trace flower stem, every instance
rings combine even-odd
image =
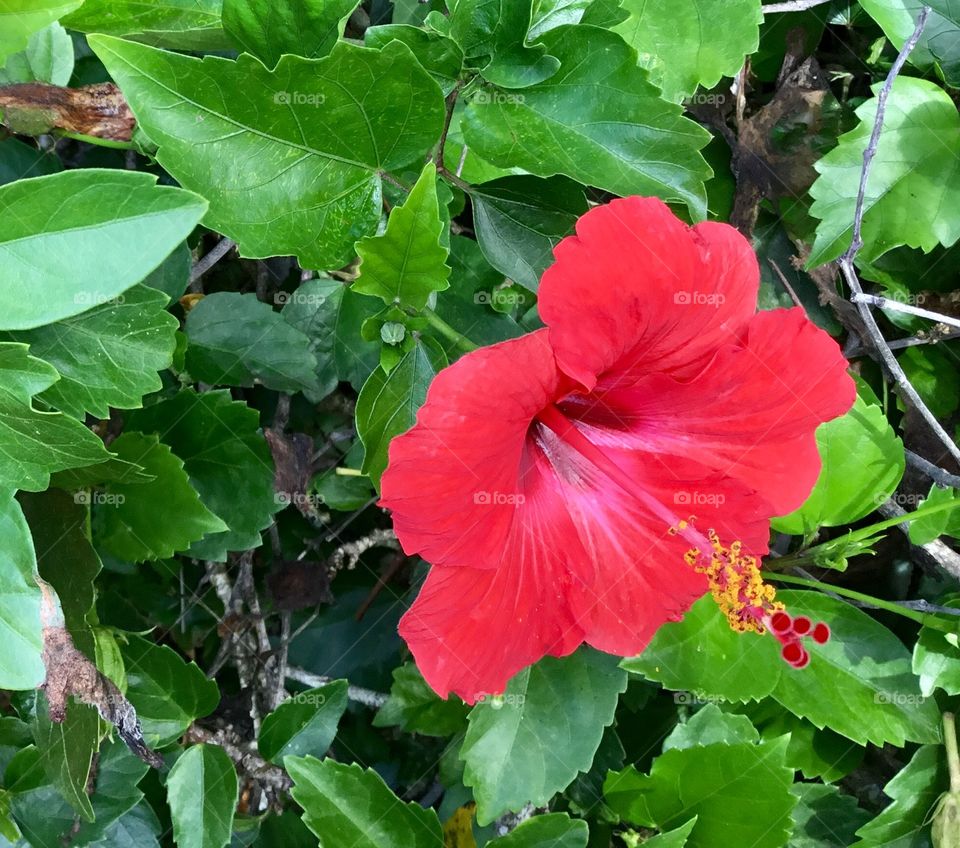
[[[872,607],[903,616],[918,623],[943,632],[950,633],[958,632],[957,622],[944,619],[931,614],[927,614],[903,606],[894,602],[881,599],[843,587],[824,583],[820,581],[784,574],[763,572],[764,579],[817,589],[859,601]]]
[[[69,131],[61,130],[57,132],[57,137],[63,137],[111,149],[130,150],[139,151],[139,147],[134,141],[120,141]]]
[[[468,352],[478,349],[478,345],[456,330],[445,321],[437,315],[435,311],[429,308],[422,309],[422,314],[427,320],[430,326],[439,333],[465,351]]]
[[[954,794],[960,792],[960,755],[958,751],[955,723],[955,715],[951,712],[945,712],[942,717],[944,741],[946,751],[950,783],[950,792]]]

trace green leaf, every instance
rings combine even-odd
[[[224,0],[222,16],[224,29],[239,48],[258,57],[268,68],[274,68],[284,53],[315,59],[328,55],[343,34],[346,22],[360,0],[290,0],[284,3],[272,3],[267,0]]]
[[[36,177],[56,173],[62,170],[62,166],[56,153],[52,151],[41,151],[28,146],[14,137],[0,140],[0,186],[28,177]]]
[[[913,649],[912,666],[913,673],[918,676],[921,695],[929,698],[937,687],[952,696],[960,693],[960,651],[957,634],[940,631],[927,626],[922,626]],[[954,600],[949,606],[958,606]]]
[[[324,686],[295,694],[264,718],[258,740],[258,748],[261,755],[269,760],[282,765],[285,755],[302,756],[312,753],[323,755],[329,748],[337,732],[338,723],[348,704],[346,680],[338,680]]]
[[[109,407],[128,409],[140,406],[143,395],[161,389],[162,383],[157,373],[170,366],[175,345],[176,319],[165,311],[166,295],[139,284],[113,300],[70,318],[32,330],[0,334],[10,340],[29,344],[31,354],[46,361],[57,369],[60,379],[39,395],[41,399],[71,416],[82,419],[86,413],[102,419],[110,418]]]
[[[495,165],[522,168],[543,178],[563,173],[576,181],[622,195],[642,194],[685,203],[697,219],[706,216],[706,198],[703,182],[711,173],[699,151],[710,141],[707,133],[683,115],[680,106],[663,101],[643,70],[637,67],[636,53],[614,33],[591,26],[565,26],[543,36],[548,49],[561,60],[561,69],[546,81],[518,92],[487,92],[482,90],[466,110],[464,132],[468,146]]]
[[[190,343],[186,355],[186,366],[194,380],[219,385],[253,386],[256,381],[276,391],[316,390],[316,360],[310,349],[310,340],[254,294],[219,292],[202,298],[187,316],[185,329]]]
[[[846,848],[854,842],[856,830],[870,818],[869,813],[859,808],[855,798],[840,793],[837,787],[806,783],[798,783],[791,789],[799,801],[793,812],[794,830],[786,848]]]
[[[789,515],[773,519],[772,525],[776,531],[798,535],[809,535],[822,526],[836,526],[851,523],[876,510],[895,490],[904,472],[905,462],[902,442],[896,435],[881,408],[858,397],[853,407],[844,415],[817,427],[816,436],[823,467],[814,488],[802,506]]]
[[[99,718],[95,709],[75,701],[69,703],[65,720],[59,723],[51,721],[46,698],[42,693],[38,695],[33,725],[33,735],[47,779],[58,789],[64,798],[86,822],[94,821],[94,811],[87,793],[87,785],[93,755],[98,749],[100,737]]]
[[[142,285],[152,288],[164,293],[170,301],[176,301],[184,294],[188,287],[192,263],[192,259],[189,246],[185,241],[173,251],[161,264],[142,281]]]
[[[272,72],[246,53],[234,61],[212,56],[197,59],[100,36],[88,40],[122,90],[143,129],[159,147],[158,160],[184,187],[195,189],[211,202],[205,223],[235,240],[244,256],[295,255],[305,268],[338,268],[352,259],[355,240],[376,230],[381,208],[381,171],[398,168],[423,155],[435,144],[442,130],[444,107],[441,90],[404,45],[395,41],[376,51],[339,42],[326,59],[310,60],[285,55]],[[223,91],[244,91],[244,97],[222,99]]]
[[[179,736],[195,720],[209,714],[217,707],[220,697],[217,683],[208,679],[194,662],[187,663],[169,647],[152,643],[137,636],[128,635],[126,644],[122,649],[128,683],[126,695],[135,708],[142,725],[144,736],[151,745],[158,746]]]
[[[909,55],[910,63],[923,70],[938,68],[949,85],[955,88],[960,86],[960,11],[947,0],[932,0],[928,4],[918,0],[861,0],[860,5],[879,25],[896,48],[900,49],[914,31],[918,14],[923,5],[931,6],[931,11],[919,40]]]
[[[691,94],[700,86],[711,89],[725,76],[733,76],[743,68],[745,57],[755,52],[759,44],[759,26],[763,19],[759,0],[695,0],[678,5],[666,0],[625,0],[620,5],[629,15],[627,20],[612,28],[641,55],[650,57],[646,64],[653,64],[655,78],[668,100],[678,101]],[[720,19],[724,22],[722,28],[715,26]]]
[[[226,561],[228,551],[242,551],[260,547],[262,531],[272,524],[274,515],[281,507],[274,493],[275,468],[269,447],[260,431],[258,412],[240,401],[233,401],[228,391],[197,392],[186,390],[173,397],[130,416],[130,426],[145,433],[155,433],[184,464],[184,468],[202,503],[227,525],[227,531],[207,535],[190,546],[189,555],[202,560]]]
[[[436,848],[444,843],[442,833],[435,811],[424,808],[413,802],[402,803],[374,770],[361,768],[358,764],[342,764],[329,759],[321,761],[313,757],[286,757],[284,766],[294,781],[293,798],[304,809],[303,818],[307,825],[322,841],[324,848]]]
[[[19,505],[10,494],[0,499],[0,620],[5,634],[3,650],[0,654],[0,689],[25,690],[38,687],[45,679],[45,670],[41,659],[42,643],[40,617],[40,590],[34,579],[37,572],[37,565],[30,531]]]
[[[447,288],[450,269],[445,262],[449,251],[439,242],[442,225],[437,194],[435,165],[428,162],[404,203],[391,211],[385,232],[381,235],[364,238],[355,246],[360,259],[359,276],[351,288],[358,293],[381,297],[388,304],[398,304],[419,310],[426,306],[430,294]]]
[[[594,2],[594,0],[541,0],[535,6],[531,28],[527,38],[535,39],[544,33],[563,25],[580,23],[583,19],[586,11]]]
[[[103,838],[94,843],[90,843],[90,848],[160,848],[159,838],[163,832],[160,822],[148,803],[142,802],[131,809],[109,825],[105,830]]]
[[[309,399],[318,402],[334,390],[338,381],[350,382],[358,392],[369,375],[379,364],[380,344],[365,341],[361,335],[361,327],[364,321],[378,310],[379,306],[368,298],[355,293],[345,285],[331,278],[324,277],[305,282],[292,294],[277,294],[277,302],[283,304],[282,315],[285,320],[308,337],[311,351],[317,358],[316,375],[318,388],[304,392]]]
[[[810,664],[799,672],[784,666],[772,696],[783,706],[821,728],[827,727],[861,745],[868,743],[903,745],[905,741],[932,742],[939,738],[939,712],[934,701],[925,699],[920,693],[916,677],[911,672],[909,651],[892,632],[860,609],[817,592],[781,591],[778,596],[792,613],[828,622],[833,634],[825,646],[808,641],[806,646],[811,656]]]
[[[438,84],[445,96],[451,92],[457,82],[463,63],[463,53],[457,44],[451,39],[438,33],[407,25],[393,24],[368,28],[364,34],[364,42],[366,46],[378,49],[383,47],[392,40],[399,40],[408,46],[419,62],[431,75]]]
[[[909,522],[909,540],[916,545],[924,545],[945,534],[955,537],[960,536],[960,494],[956,489],[941,487],[932,483],[928,496],[917,504],[917,508],[955,501],[957,506],[952,509],[917,518]]]
[[[73,71],[74,63],[74,52],[72,40],[60,23],[53,23],[48,26],[32,34],[29,39],[26,48],[21,52],[8,57],[5,65],[0,66],[0,85],[37,81],[62,86],[67,84]]]
[[[166,0],[162,3],[146,3],[141,0],[85,0],[81,8],[64,19],[63,24],[71,29],[86,33],[100,33],[117,36],[175,50],[213,51],[232,49],[232,43],[221,28],[221,0]]]
[[[923,349],[919,347],[910,347],[901,353],[898,359],[907,377],[931,412],[937,417],[945,418],[955,412],[960,404],[960,376],[953,356],[937,348]]]
[[[464,729],[469,708],[454,696],[444,701],[428,686],[414,663],[408,662],[393,670],[393,682],[388,699],[377,713],[373,721],[374,727],[385,727],[396,726],[407,732],[431,736],[450,736]]]
[[[553,247],[564,237],[572,233],[577,218],[588,209],[582,188],[561,176],[546,180],[528,176],[500,178],[480,185],[471,192],[475,229],[480,247],[489,263],[508,278],[532,291],[537,291],[541,274],[553,261]]]
[[[533,0],[458,0],[452,5],[448,23],[450,36],[459,44],[468,60],[481,60],[467,63],[479,68],[482,76],[496,85],[519,88],[539,83],[554,75],[560,66],[558,58],[548,54],[542,45],[529,46],[526,41],[532,14]]]
[[[22,180],[0,187],[0,218],[6,222],[0,239],[0,329],[29,329],[78,314],[118,296],[146,276],[189,234],[203,215],[207,204],[201,197],[178,188],[156,185],[156,177],[146,173],[122,170],[82,169]],[[43,296],[28,296],[42,287]]]
[[[790,814],[796,802],[790,791],[794,771],[785,764],[786,738],[774,742],[726,744],[715,744],[667,751],[655,760],[649,776],[630,766],[619,772],[611,772],[605,783],[604,792],[608,804],[627,820],[639,825],[674,828],[696,816],[697,820],[686,843],[691,848],[714,848],[718,845],[749,845],[755,848],[781,848],[790,832]],[[731,798],[737,798],[737,816],[730,816]]]
[[[120,840],[127,831],[142,832],[152,821],[145,819],[141,810],[133,818],[127,818],[145,796],[137,785],[147,772],[149,767],[130,752],[121,739],[103,742],[96,763],[96,782],[92,802],[95,821],[81,823],[72,842],[77,845],[95,844],[104,848],[141,848],[141,843]]]
[[[883,129],[872,165],[864,201],[863,236],[864,245],[858,256],[869,263],[895,247],[906,245],[929,252],[937,245],[951,246],[960,236],[960,215],[948,199],[960,189],[960,117],[949,95],[933,82],[902,76],[895,81],[887,102]],[[850,246],[852,225],[863,154],[874,125],[877,102],[873,97],[857,109],[860,125],[840,137],[838,146],[821,158],[815,166],[820,175],[809,191],[814,200],[809,212],[820,221],[813,250],[807,264],[811,267],[836,259]],[[881,84],[877,83],[872,90],[876,93]]]
[[[380,367],[371,374],[360,393],[356,407],[356,427],[365,449],[362,471],[373,481],[378,490],[380,478],[387,465],[389,441],[395,436],[407,430],[414,424],[417,411],[424,401],[429,384],[444,362],[442,352],[421,337],[388,374]]]
[[[588,824],[582,820],[574,820],[564,813],[549,813],[529,818],[505,836],[487,843],[490,848],[587,848],[589,836]]]
[[[140,482],[148,482],[154,478],[135,463],[128,462],[109,454],[107,460],[85,467],[68,469],[51,474],[50,485],[56,487],[71,491],[82,489],[108,482],[117,481],[132,484]],[[89,503],[91,499],[84,494],[77,497]]]
[[[663,750],[682,749],[718,743],[727,744],[759,742],[760,735],[747,716],[730,713],[723,713],[716,704],[708,704],[703,707],[690,719],[677,725],[663,743]]]
[[[55,369],[41,360],[28,355],[26,344],[0,342],[0,474],[0,491],[18,489],[41,491],[47,488],[52,472],[106,461],[110,456],[100,439],[79,422],[60,413],[42,412],[33,408],[31,398],[51,386],[59,378]]]
[[[0,61],[24,48],[32,34],[44,28],[81,5],[82,0],[0,0]],[[9,217],[4,216],[5,223],[10,224]]]
[[[620,693],[626,689],[627,675],[617,667],[617,658],[583,647],[576,654],[560,659],[548,657],[511,678],[504,695],[486,698],[471,710],[468,730],[459,756],[465,762],[464,783],[472,788],[477,802],[477,821],[486,825],[506,810],[520,810],[528,801],[539,807],[572,781],[578,772],[589,770],[605,727],[612,722]],[[560,704],[576,704],[576,710],[558,709]]]
[[[185,549],[208,533],[218,533],[228,529],[226,524],[205,506],[190,483],[182,461],[154,436],[128,431],[112,442],[111,446],[120,458],[138,465],[155,478],[147,483],[138,478],[129,482],[124,479],[112,481],[105,486],[105,494],[95,505],[96,538],[103,547],[116,557],[132,562],[165,558]]]
[[[175,841],[178,848],[222,848],[230,842],[235,808],[238,800],[238,782],[235,767],[223,749],[216,745],[198,744],[187,749],[176,761],[167,778],[166,784]]]
[[[858,841],[853,844],[853,848],[925,848],[929,845],[929,815],[939,796],[947,789],[949,785],[946,760],[940,745],[929,745],[920,748],[905,767],[885,786],[884,793],[894,801],[877,816],[857,831]]]
[[[687,845],[690,834],[697,821],[696,816],[684,824],[672,830],[663,832],[646,840],[642,843],[645,848],[683,848]]]

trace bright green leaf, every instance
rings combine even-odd
[[[466,111],[464,132],[468,145],[494,165],[520,167],[541,177],[564,174],[579,182],[622,195],[642,194],[685,203],[696,218],[706,217],[706,198],[703,183],[711,173],[699,151],[710,140],[707,133],[683,115],[680,106],[664,101],[636,63],[636,53],[615,34],[595,27],[567,25],[544,35],[548,50],[563,62],[559,71],[544,82],[516,92],[480,91]]]
[[[36,329],[0,335],[30,345],[30,353],[54,366],[61,378],[39,396],[42,400],[74,417],[82,419],[86,413],[102,419],[110,418],[109,407],[128,409],[140,406],[143,395],[160,389],[162,384],[157,372],[170,366],[175,345],[176,319],[164,309],[168,298],[154,289],[138,285],[113,300],[75,316]]]
[[[718,743],[729,744],[758,742],[760,735],[747,716],[733,713],[723,713],[716,704],[711,703],[704,706],[690,719],[677,725],[663,743],[664,752],[675,748],[681,749]]]
[[[216,745],[198,744],[187,749],[177,760],[167,778],[166,785],[175,841],[178,848],[222,848],[230,842],[235,808],[238,800],[238,781],[234,765],[223,749]]]
[[[540,806],[571,782],[578,772],[589,770],[605,727],[611,723],[620,693],[626,689],[626,674],[617,666],[617,658],[583,647],[573,655],[561,659],[548,657],[512,677],[503,696],[488,696],[471,710],[468,729],[460,755],[465,762],[464,783],[473,788],[479,824],[488,824],[506,810],[520,810],[528,801]],[[562,704],[576,705],[576,709],[558,709]]]
[[[32,34],[44,28],[81,5],[82,0],[0,0],[0,61],[24,48]],[[4,215],[5,222],[10,220]]]
[[[294,255],[308,268],[338,268],[351,259],[355,240],[376,230],[381,208],[380,171],[397,168],[426,153],[440,136],[444,110],[441,90],[404,45],[395,41],[378,51],[339,42],[328,58],[314,61],[286,55],[272,72],[246,53],[234,61],[212,56],[196,59],[98,35],[88,40],[123,91],[143,129],[159,147],[158,160],[183,186],[195,189],[211,202],[205,223],[235,240],[244,256]],[[243,91],[243,96],[224,100],[223,91]]]
[[[259,754],[280,765],[287,755],[298,756],[314,755],[320,758],[324,756],[336,735],[338,723],[347,706],[347,680],[338,680],[324,686],[295,694],[264,718],[258,740]]]
[[[241,49],[256,56],[269,68],[274,68],[283,54],[292,54],[312,59],[321,58],[328,55],[342,35],[348,18],[358,4],[358,0],[291,0],[281,3],[272,3],[267,0],[224,0],[222,16],[225,31]]]
[[[189,481],[181,460],[155,437],[127,431],[112,442],[111,447],[119,457],[143,467],[154,479],[148,482],[116,480],[107,484],[105,493],[96,501],[94,514],[98,542],[113,555],[132,562],[165,558],[185,549],[208,533],[218,533],[227,529],[227,525],[205,507]]]
[[[8,57],[5,65],[0,66],[0,85],[38,81],[63,86],[67,84],[73,71],[74,63],[74,50],[71,38],[59,23],[53,23],[48,26],[32,34],[29,39],[26,48],[21,52]]]
[[[353,764],[342,764],[329,759],[321,761],[313,757],[287,757],[284,766],[294,781],[293,798],[304,809],[303,820],[326,848],[436,848],[444,844],[439,821],[433,809],[424,809],[414,802],[404,803],[397,798],[375,771]]]
[[[571,819],[568,815],[561,813],[549,813],[544,815],[538,815],[524,821],[507,835],[487,843],[490,848],[587,848],[589,836],[589,828],[585,821]]]
[[[933,506],[941,503],[956,502],[956,507],[952,509],[917,518],[909,522],[909,537],[912,544],[919,545],[926,544],[944,534],[960,538],[960,493],[956,489],[941,487],[932,483],[928,496],[915,506]]]
[[[20,507],[10,494],[0,501],[0,620],[5,634],[4,648],[0,655],[0,687],[13,690],[37,688],[44,680],[45,672],[41,658],[40,591],[34,579],[37,569],[34,547],[30,532]]]
[[[359,276],[352,287],[355,292],[380,297],[389,305],[394,303],[419,310],[426,306],[430,294],[447,288],[450,269],[446,262],[448,250],[440,244],[441,223],[436,184],[436,167],[430,162],[424,169],[404,203],[391,211],[386,230],[382,235],[367,237],[357,243],[357,252],[360,257]]]
[[[366,46],[380,49],[392,40],[400,40],[409,47],[419,62],[433,77],[445,95],[449,94],[457,82],[463,63],[463,52],[453,40],[436,32],[428,31],[413,26],[398,24],[370,27],[364,32],[364,42]]]
[[[24,180],[0,186],[0,217],[5,223],[0,239],[0,327],[4,329],[28,329],[75,315],[113,299],[144,278],[188,235],[203,215],[207,204],[201,197],[178,188],[156,185],[156,177],[147,173],[122,170],[80,169]]]
[[[950,246],[960,238],[960,214],[948,198],[960,191],[960,116],[950,96],[934,83],[921,79],[899,76],[893,85],[886,106],[883,131],[872,164],[864,202],[862,259],[869,263],[895,247],[906,245],[928,252],[939,244]],[[849,247],[863,155],[874,124],[877,99],[873,97],[857,109],[860,125],[840,137],[838,145],[815,164],[820,175],[809,191],[814,200],[809,212],[820,221],[808,266],[817,266],[838,257]],[[881,84],[877,83],[873,89],[876,94]]]

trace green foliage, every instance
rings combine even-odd
[[[189,747],[177,760],[167,778],[166,788],[177,845],[186,848],[222,848],[230,842],[234,812],[238,797],[238,783],[234,765],[221,747],[203,744]]]
[[[282,704],[265,718],[258,739],[258,748],[261,754],[268,759],[281,764],[287,755],[302,756],[313,753],[322,755],[330,746],[337,731],[337,724],[347,706],[347,682],[340,680],[322,687],[295,694],[291,700]]]

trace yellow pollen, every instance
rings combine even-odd
[[[730,624],[731,628],[738,632],[764,632],[763,619],[777,610],[783,609],[783,605],[775,600],[775,588],[762,581],[757,557],[742,553],[742,541],[733,541],[727,548],[723,545],[715,531],[711,529],[708,534],[712,550],[709,561],[705,560],[697,547],[686,552],[684,560],[708,579],[711,594]]]

